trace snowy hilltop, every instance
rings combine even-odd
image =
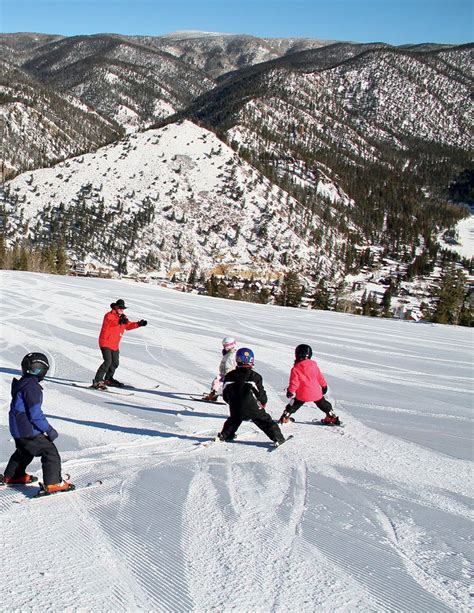
[[[61,215],[77,215],[79,221],[92,213],[90,230],[82,237],[75,227],[63,232],[76,234],[77,246],[69,254],[77,259],[118,263],[122,257],[129,261],[129,271],[140,270],[147,261],[166,271],[187,272],[198,265],[199,270],[252,271],[261,275],[282,272],[290,255],[302,271],[315,267],[328,268],[327,258],[311,248],[311,240],[303,242],[293,228],[306,216],[300,204],[241,159],[213,133],[188,121],[136,134],[89,154],[71,159],[53,167],[22,174],[9,183],[9,192],[14,198],[10,220],[26,219],[31,233],[49,210],[56,223],[66,220]],[[96,218],[96,210],[107,216],[102,225]],[[137,234],[131,245],[130,235],[136,225]],[[319,221],[316,216],[311,223],[315,228]]]
[[[11,378],[20,376],[20,359],[29,351],[43,351],[52,365],[44,382],[44,414],[60,435],[56,441],[66,472],[78,490],[32,501],[36,487],[0,488],[3,575],[0,590],[1,610],[182,611],[336,612],[405,611],[468,612],[472,519],[472,330],[464,328],[356,317],[346,314],[251,304],[189,294],[126,281],[54,276],[1,270],[2,304],[2,336],[0,449],[2,472],[15,446],[7,429]],[[266,410],[277,419],[287,401],[285,390],[296,344],[309,343],[328,384],[328,394],[345,428],[318,426],[322,413],[311,404],[304,405],[282,430],[293,439],[271,453],[268,439],[250,422],[243,422],[236,441],[203,446],[221,429],[228,412],[227,405],[198,402],[194,397],[208,391],[221,359],[221,338],[230,335],[255,353],[255,370],[262,375],[269,399]],[[147,319],[148,325],[124,334],[117,378],[136,387],[102,392],[73,386],[89,385],[101,360],[97,340],[103,316],[118,297],[126,300],[129,320]],[[41,464],[35,459],[28,472],[41,478]],[[100,479],[104,484],[83,487]]]

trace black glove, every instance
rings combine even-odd
[[[125,314],[122,313],[119,317],[119,323],[120,325],[124,325],[128,323],[129,323],[129,321]]]
[[[328,389],[327,386],[323,386],[325,387],[322,387],[322,392],[324,396],[326,394]]]
[[[290,399],[290,398],[294,398],[295,397],[295,393],[291,392],[288,389],[286,392],[286,397]]]
[[[51,426],[47,433],[45,433],[48,439],[52,442],[58,437],[58,432],[52,427]]]
[[[139,327],[143,327],[147,325],[147,321],[145,320],[140,320],[137,322]]]

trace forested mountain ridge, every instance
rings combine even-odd
[[[4,216],[0,223],[8,243],[21,235],[39,249],[47,249],[51,242],[65,246],[70,256],[79,261],[91,260],[112,270],[138,272],[157,270],[166,275],[171,271],[186,279],[193,270],[195,275],[253,273],[258,277],[275,278],[291,264],[310,276],[313,267],[330,273],[333,265],[325,255],[314,250],[293,228],[301,226],[307,213],[297,200],[275,186],[218,139],[215,134],[186,121],[136,134],[89,154],[68,160],[54,167],[23,174],[6,184],[4,191]],[[307,223],[315,230],[323,222],[314,215]]]
[[[77,157],[50,170],[21,176],[5,185],[3,237],[9,246],[21,235],[45,247],[64,233],[62,247],[72,256],[99,262],[118,271],[159,271],[182,278],[217,273],[232,286],[229,275],[246,274],[266,281],[298,272],[306,294],[321,308],[378,311],[370,294],[376,294],[380,309],[382,294],[389,293],[383,308],[389,314],[391,297],[412,291],[408,285],[419,277],[417,308],[428,316],[437,308],[434,299],[440,279],[457,257],[456,270],[468,273],[469,263],[439,247],[442,236],[456,243],[455,226],[467,213],[459,194],[472,192],[470,91],[472,46],[418,45],[395,48],[385,44],[300,42],[215,35],[184,35],[172,37],[124,37],[116,35],[64,38],[21,35],[17,42],[0,37],[0,48],[8,51],[4,71],[2,114],[11,128],[4,145],[4,177],[90,151],[92,156]],[[16,127],[8,112],[34,113],[39,97],[42,107],[63,108],[41,123],[40,133]],[[78,138],[72,147],[67,125],[57,128],[58,119],[70,116]],[[28,95],[12,97],[12,80]],[[386,287],[370,287],[373,278],[385,280]],[[135,137],[129,134],[151,126],[156,128]],[[246,220],[243,232],[238,221],[241,216]]]
[[[354,56],[353,46],[334,45],[337,61],[333,67],[320,70],[322,49],[302,52],[289,63],[288,58],[270,63],[269,71],[263,65],[247,69],[196,100],[187,116],[215,130],[243,156],[248,159],[281,187],[304,202],[308,208],[349,235],[356,230],[355,242],[382,245],[399,258],[405,251],[421,245],[434,230],[451,225],[460,213],[447,204],[449,183],[469,166],[471,118],[469,69],[472,46],[415,53],[374,46]],[[337,185],[352,203],[347,207],[333,191],[330,200],[322,198],[325,184]],[[351,56],[339,63],[340,56]]]
[[[23,171],[53,164],[59,161],[86,151],[94,150],[103,145],[121,138],[124,132],[117,123],[102,116],[76,98],[56,91],[46,86],[24,71],[10,63],[0,60],[0,125],[2,140],[2,154],[0,176],[2,181]]]
[[[144,129],[153,123],[187,106],[196,96],[214,87],[214,80],[201,71],[166,52],[113,36],[102,35],[66,38],[41,48],[40,53],[22,65],[23,69],[54,88],[75,96],[91,108],[133,130]]]

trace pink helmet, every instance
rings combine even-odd
[[[224,337],[222,340],[222,344],[225,351],[228,351],[236,347],[236,342],[234,338],[232,337]]]

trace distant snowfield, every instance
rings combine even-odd
[[[46,415],[60,434],[57,444],[63,459],[63,469],[78,487],[100,477],[104,485],[36,501],[27,501],[36,488],[0,489],[2,560],[0,610],[45,611],[328,611],[468,611],[469,568],[472,551],[472,330],[233,302],[120,281],[75,278],[1,271],[1,385],[0,458],[3,469],[14,448],[8,432],[9,387],[25,352],[39,350],[48,353],[52,366],[44,387]],[[219,363],[221,337],[234,334],[240,346],[252,347],[269,395],[268,411],[277,419],[285,404],[284,391],[296,343],[309,342],[329,383],[329,397],[346,426],[343,430],[320,427],[311,421],[323,415],[315,407],[305,406],[296,414],[297,422],[283,428],[295,438],[271,454],[267,439],[251,422],[244,422],[234,443],[199,446],[221,429],[228,407],[193,401],[188,395],[206,391]],[[100,361],[97,339],[102,317],[112,300],[125,299],[130,319],[147,318],[149,326],[125,334],[117,378],[136,386],[134,395],[100,393],[70,386],[74,380],[89,383]],[[35,460],[30,471],[41,477],[41,465]]]
[[[474,215],[460,221],[457,225],[457,229],[460,245],[452,248],[462,256],[469,259],[474,257]]]

